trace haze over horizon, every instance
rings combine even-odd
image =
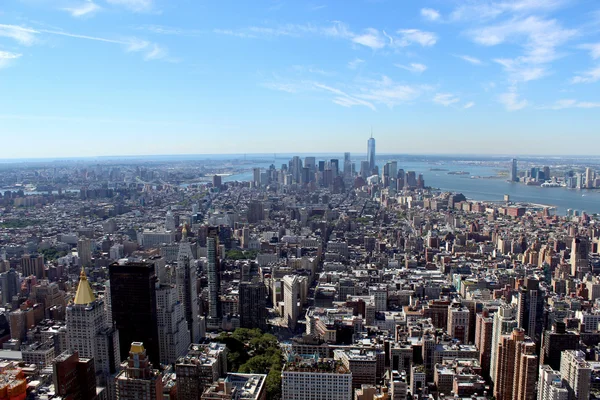
[[[11,0],[0,6],[0,136],[5,144],[0,159],[12,159],[195,154],[339,153],[345,151],[363,155],[372,125],[380,154],[547,155],[590,155],[600,121],[600,63],[600,7],[597,2],[585,0],[410,1],[402,4],[392,1],[322,2],[258,1],[250,3],[144,0]]]

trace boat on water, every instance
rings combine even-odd
[[[544,188],[549,188],[562,187],[564,186],[556,182],[545,182],[540,185],[540,186]]]

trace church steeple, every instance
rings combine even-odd
[[[80,275],[80,279],[74,301],[74,304],[82,305],[86,305],[93,302],[95,299],[95,297],[88,281],[83,266]]]

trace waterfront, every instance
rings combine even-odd
[[[414,171],[423,175],[426,185],[444,191],[463,193],[469,199],[481,201],[502,201],[506,193],[512,201],[542,204],[556,207],[557,215],[565,215],[568,209],[583,211],[590,213],[600,213],[600,190],[578,190],[562,188],[542,188],[538,186],[530,186],[520,183],[507,182],[506,177],[499,176],[499,171],[507,172],[509,160],[490,161],[486,160],[480,162],[475,159],[469,161],[461,160],[457,161],[442,157],[429,157],[429,160],[415,159],[420,157],[386,155],[378,157],[379,170],[383,171],[383,166],[387,161],[397,160],[399,169]],[[268,161],[257,160],[253,165],[246,165],[247,171],[226,177],[223,181],[247,181],[252,179],[252,167],[267,168],[273,163],[278,169],[282,164],[287,162],[291,157],[277,157]],[[332,155],[318,155],[317,159],[339,158],[344,159],[342,153]],[[469,175],[454,175],[447,172],[468,171]],[[352,161],[356,163],[358,167],[364,158],[353,158]],[[432,171],[431,169],[443,169],[448,171]]]

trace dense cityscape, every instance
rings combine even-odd
[[[600,231],[598,215],[575,211],[559,216],[551,206],[512,201],[508,195],[501,201],[485,202],[428,187],[423,174],[404,169],[394,160],[379,166],[374,137],[367,140],[367,159],[346,153],[339,159],[294,156],[280,167],[245,167],[252,172],[248,181],[228,180],[221,164],[213,168],[190,161],[180,163],[121,160],[103,163],[91,160],[6,164],[2,176],[0,227],[1,344],[0,399],[330,399],[383,400],[430,399],[563,400],[600,398]],[[531,184],[560,181],[580,189],[599,187],[594,168],[552,174],[549,167],[519,169],[519,161],[506,159],[506,180]]]

